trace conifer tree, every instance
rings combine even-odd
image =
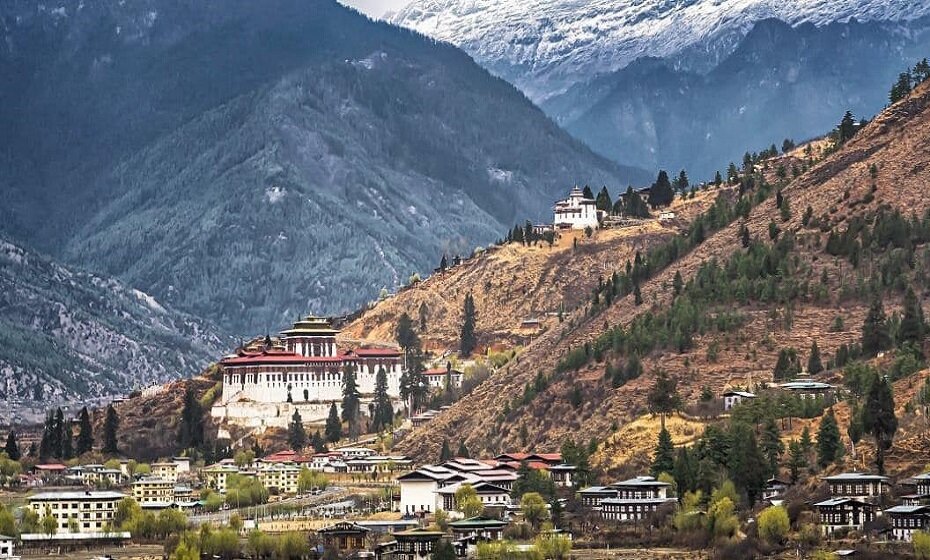
[[[440,449],[439,463],[443,463],[452,459],[452,455],[448,440],[447,438],[444,438],[442,444],[441,451]]]
[[[445,254],[443,254],[440,263],[439,268],[440,272],[444,271],[448,268],[448,263],[447,258]]]
[[[386,428],[390,428],[393,424],[394,415],[390,397],[388,393],[387,371],[382,367],[377,371],[374,398],[374,413],[373,423],[375,431],[380,431]]]
[[[660,431],[650,472],[655,477],[662,473],[673,474],[675,469],[675,452],[673,442],[670,433],[663,427]]]
[[[470,458],[470,454],[468,450],[464,440],[460,442],[460,444],[456,456],[462,458]]]
[[[406,352],[415,347],[419,347],[420,343],[419,338],[413,327],[413,321],[407,313],[403,312],[399,318],[395,328],[395,339],[402,350]]]
[[[677,380],[669,377],[665,370],[660,370],[657,375],[655,384],[648,394],[648,404],[650,412],[661,416],[661,424],[663,431],[665,428],[665,416],[670,413],[679,409],[681,405],[681,398],[677,389]]]
[[[807,459],[803,447],[800,442],[793,439],[789,445],[789,464],[790,478],[792,483],[796,483],[799,477],[801,471],[807,467]]]
[[[609,213],[613,204],[609,193],[605,185],[598,194],[596,200],[596,208]]]
[[[469,356],[477,345],[477,341],[475,329],[476,325],[476,313],[472,294],[468,293],[465,297],[463,308],[463,320],[460,337],[460,351],[463,356]]]
[[[325,426],[325,431],[326,441],[330,443],[337,443],[342,437],[342,426],[339,418],[339,414],[335,402],[332,402]]]
[[[819,468],[824,468],[835,461],[839,453],[842,444],[841,444],[839,428],[832,409],[830,408],[824,416],[819,428],[817,436],[817,456]]]
[[[418,311],[419,319],[419,328],[420,332],[424,332],[427,330],[427,326],[429,311],[429,309],[425,301],[420,304]]]
[[[879,352],[886,350],[890,347],[891,341],[885,314],[881,298],[876,296],[873,300],[863,324],[862,330],[861,347],[863,355],[869,357],[874,356]]]
[[[204,441],[203,412],[201,405],[194,392],[192,387],[188,386],[185,392],[182,409],[177,440],[181,449],[197,448],[198,449],[202,448]]]
[[[358,437],[360,428],[359,421],[360,394],[358,388],[355,370],[352,365],[347,365],[343,371],[343,390],[342,413],[342,420],[347,423],[349,432],[348,434],[350,438],[354,439]]]
[[[862,411],[862,424],[864,431],[872,435],[875,441],[876,449],[876,464],[879,474],[884,474],[884,459],[886,451],[891,448],[898,423],[894,409],[894,402],[891,385],[885,377],[878,375],[874,375],[865,399]]]
[[[15,461],[19,461],[21,457],[21,453],[16,437],[15,433],[12,429],[8,435],[8,436],[4,450],[7,455],[11,460]]]
[[[909,286],[906,291],[904,299],[904,307],[903,314],[898,331],[897,341],[899,345],[910,343],[919,348],[923,341],[926,331],[926,326],[922,308],[912,288]]]
[[[48,411],[45,419],[41,441],[39,448],[39,456],[41,460],[45,461],[52,457],[55,452],[53,451],[52,434],[54,423],[54,415],[52,411]]]
[[[74,458],[73,433],[71,423],[70,421],[64,421],[62,425],[62,441],[61,458],[64,460],[68,460]]]
[[[655,208],[668,205],[674,200],[674,192],[666,170],[661,170],[658,174],[656,182],[651,186],[648,198],[649,205]]]
[[[678,191],[683,192],[689,188],[690,184],[686,171],[682,169],[679,174],[675,186]]]
[[[80,456],[93,450],[93,429],[88,409],[85,405],[82,409],[79,416],[79,432],[77,440],[76,452]]]
[[[584,197],[585,198],[590,199],[594,199],[593,191],[591,189],[588,185],[585,185],[582,193]]]
[[[679,496],[683,496],[685,492],[698,490],[698,475],[697,454],[686,447],[679,447],[677,453],[673,474],[677,484]]]
[[[673,279],[673,295],[677,297],[681,292],[683,288],[683,280],[680,271],[676,271],[675,275]]]
[[[295,409],[288,427],[288,442],[292,450],[299,452],[307,445],[307,437],[300,413]]]
[[[765,425],[762,434],[760,443],[762,450],[768,461],[768,475],[773,476],[777,473],[779,460],[780,455],[784,452],[784,446],[780,438],[780,432],[777,424],[774,418],[770,416]]]
[[[755,434],[749,426],[741,422],[736,422],[731,425],[730,434],[731,445],[727,460],[730,476],[734,483],[746,494],[750,503],[754,504],[760,495],[767,479],[768,471],[767,459],[759,448]]]
[[[313,448],[315,453],[322,453],[326,452],[327,448],[326,442],[319,429],[317,429],[311,437],[311,445]]]
[[[813,444],[810,433],[809,429],[806,425],[802,431],[800,439],[800,444],[805,454],[810,453],[813,447]]]
[[[53,455],[60,458],[63,458],[63,447],[64,419],[62,410],[59,406],[55,413],[51,433],[51,447]]]
[[[718,169],[716,172],[715,170],[714,184],[718,186],[722,184],[723,183],[723,179],[720,171]]]
[[[119,417],[111,403],[107,408],[104,423],[104,435],[102,452],[109,454],[115,454],[119,452],[118,443]]]
[[[807,373],[814,376],[824,370],[818,346],[816,340],[812,342],[807,365]]]
[[[856,132],[856,123],[851,111],[846,111],[838,128],[839,143],[841,144],[846,142],[854,136]]]

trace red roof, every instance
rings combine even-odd
[[[51,471],[56,470],[63,470],[67,469],[67,466],[63,464],[38,464],[33,467],[39,470],[47,470]]]
[[[291,462],[302,463],[309,462],[310,458],[299,454],[292,450],[283,450],[264,457],[262,460],[266,462]]]
[[[546,470],[549,468],[549,464],[538,461],[529,461],[527,464],[529,468],[540,470]]]
[[[531,456],[542,459],[544,461],[557,461],[561,462],[562,458],[561,453],[536,453]]]
[[[432,368],[434,369],[429,369],[423,372],[423,375],[432,376],[445,375],[449,371],[445,368]]]
[[[498,456],[500,458],[511,459],[515,461],[522,461],[530,457],[529,453],[516,452],[514,453],[505,453]]]
[[[234,357],[221,360],[221,365],[250,365],[273,364],[304,364],[325,363],[336,364],[341,363],[347,358],[343,355],[338,355],[334,357],[309,356],[304,356],[295,353],[276,350],[256,352],[246,352]]]
[[[395,349],[379,348],[357,348],[354,353],[360,357],[397,357],[401,356],[401,352]]]

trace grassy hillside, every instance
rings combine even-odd
[[[911,285],[924,301],[930,264],[926,233],[930,222],[925,216],[930,203],[925,194],[926,166],[930,160],[930,88],[925,84],[903,101],[883,112],[847,143],[795,179],[783,181],[782,193],[790,211],[776,208],[777,178],[767,171],[771,187],[766,194],[756,186],[743,196],[759,203],[749,211],[747,203],[733,210],[737,218],[700,242],[680,242],[687,251],[639,280],[643,303],[637,306],[632,295],[615,298],[611,305],[575,311],[561,328],[550,330],[527,347],[518,362],[497,373],[449,411],[403,440],[402,449],[413,454],[435,454],[443,438],[466,440],[469,448],[493,452],[516,449],[557,449],[563,440],[587,433],[603,438],[646,411],[645,396],[660,368],[677,378],[685,402],[696,402],[704,385],[718,393],[726,386],[771,381],[779,350],[793,346],[806,364],[808,348],[815,339],[827,363],[842,345],[859,341],[863,319],[875,292],[881,296],[888,316],[900,309],[903,290]],[[616,388],[604,377],[605,367],[622,368],[634,354],[641,356],[645,374]],[[526,403],[525,388],[540,373],[548,379],[547,385]],[[824,379],[841,379],[843,372],[841,367],[821,374]],[[682,275],[682,295],[674,295],[675,273]],[[580,391],[584,398],[577,408],[570,403],[571,395]],[[748,228],[749,248],[741,246],[743,227]],[[773,241],[771,228],[778,228]]]

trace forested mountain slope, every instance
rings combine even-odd
[[[744,199],[756,202],[722,206],[686,239],[679,239],[677,257],[667,266],[669,250],[649,256],[634,281],[640,284],[642,303],[637,306],[624,277],[618,280],[618,295],[609,306],[602,302],[568,316],[562,329],[552,329],[533,342],[519,358],[427,425],[414,431],[400,443],[403,451],[420,456],[434,456],[444,438],[466,441],[469,450],[493,452],[518,449],[556,450],[565,439],[597,435],[598,440],[647,410],[646,396],[660,369],[677,379],[683,400],[695,403],[705,385],[718,394],[724,387],[771,381],[780,350],[794,347],[805,363],[812,341],[816,341],[828,370],[817,377],[837,381],[843,368],[830,369],[829,363],[859,344],[866,312],[879,296],[892,325],[898,325],[904,290],[911,286],[925,304],[930,270],[930,200],[925,195],[926,170],[930,162],[930,86],[924,84],[908,97],[884,111],[836,151],[793,180],[783,182],[782,196],[777,196],[777,159],[763,172],[772,187],[762,188],[758,176],[743,185]],[[605,374],[605,368],[624,371],[635,355],[641,359],[643,374],[629,379]],[[569,401],[579,392],[582,396],[577,407]]]
[[[208,323],[163,306],[151,296],[110,279],[69,269],[41,255],[0,238],[0,406],[11,414],[8,421],[21,414],[32,421],[31,410],[35,409],[40,417],[51,404],[124,394],[130,390],[197,373],[231,342]]]
[[[333,313],[348,311],[432,265],[442,251],[464,252],[491,241],[514,220],[547,214],[552,201],[575,181],[614,185],[646,182],[646,174],[609,163],[563,132],[509,84],[490,75],[459,50],[383,23],[373,22],[331,0],[220,1],[150,0],[51,4],[22,0],[0,4],[0,189],[6,202],[0,209],[0,223],[6,232],[70,263],[116,277],[177,308],[211,320],[229,332],[249,334],[277,329],[302,312]]]

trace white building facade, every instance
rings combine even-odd
[[[575,186],[571,191],[567,199],[556,202],[554,209],[554,227],[561,229],[584,229],[588,227],[597,228],[603,214],[596,209],[596,203],[594,199],[585,197],[582,190]]]

